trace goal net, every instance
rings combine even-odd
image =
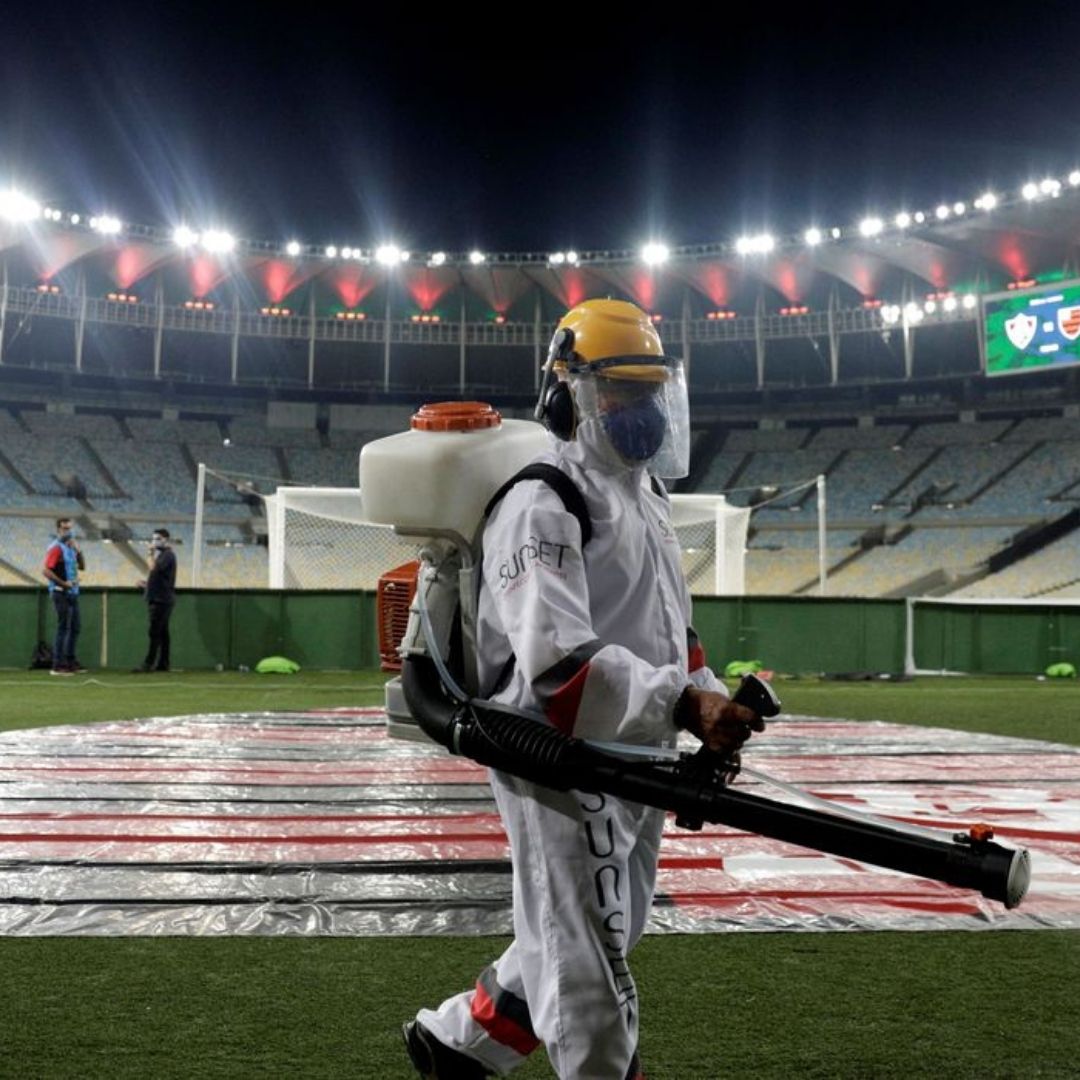
[[[269,548],[269,587],[279,589],[375,589],[380,575],[417,557],[421,543],[415,538],[398,537],[390,527],[366,521],[361,493],[356,489],[313,487],[279,487],[274,495],[265,497]],[[671,520],[680,544],[683,567],[691,592],[698,595],[743,595],[745,582],[745,549],[750,510],[730,507],[721,495],[673,495]]]

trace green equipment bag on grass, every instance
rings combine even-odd
[[[256,673],[267,674],[292,674],[300,671],[300,665],[294,661],[280,656],[270,656],[259,661],[255,668]]]
[[[1058,662],[1048,666],[1045,671],[1045,676],[1053,678],[1077,678],[1077,671],[1075,666],[1068,662]]]

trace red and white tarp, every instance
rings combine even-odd
[[[0,735],[0,933],[11,935],[270,934],[450,934],[510,932],[510,877],[507,845],[482,769],[435,747],[388,738],[381,709],[196,716],[17,731]],[[668,823],[651,930],[686,932],[753,930],[1080,928],[1080,748],[922,727],[788,717],[772,723],[744,754],[744,763],[838,804],[950,832],[988,821],[1002,841],[1032,850],[1033,884],[1026,902],[1013,913],[975,894],[719,826],[689,833]],[[772,796],[788,798],[740,777],[738,783]]]

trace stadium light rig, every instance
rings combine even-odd
[[[136,295],[124,292],[111,292],[106,295],[109,301],[120,303],[138,303],[138,298]]]
[[[409,255],[403,251],[395,244],[392,243],[379,246],[375,252],[375,261],[381,265],[388,267],[392,267],[407,261]]]
[[[440,251],[432,253],[428,261],[428,265],[434,267],[440,267],[444,265],[447,257],[445,252]]]
[[[296,257],[300,255],[301,251],[301,245],[297,240],[292,240],[287,243],[285,247],[286,254],[291,257]]]
[[[41,214],[40,203],[21,192],[14,190],[0,192],[0,218],[12,223],[24,223],[37,219]]]
[[[340,311],[335,314],[336,319],[344,321],[362,321],[366,320],[366,313],[359,311]]]
[[[473,250],[469,256],[469,262],[474,266],[478,266],[482,264],[486,261],[486,257],[484,253],[478,250]]]
[[[90,228],[100,234],[109,236],[118,235],[122,230],[123,226],[121,221],[117,217],[110,215],[100,215],[91,218],[89,221]]]
[[[274,305],[260,308],[260,314],[265,317],[287,317],[292,315],[291,309]]]
[[[880,217],[873,216],[863,219],[858,226],[860,235],[866,238],[870,238],[875,237],[881,234],[884,228],[884,222]]]
[[[820,229],[812,227],[805,230],[803,238],[806,245],[812,247],[817,246],[823,242],[823,235]]]
[[[210,311],[214,310],[215,306],[214,302],[200,299],[188,300],[184,302],[184,308],[188,310],[205,311]]]
[[[775,247],[775,238],[770,234],[765,233],[757,235],[740,237],[736,242],[735,247],[736,253],[743,256],[752,255],[763,255],[772,252]]]
[[[433,313],[422,313],[410,315],[412,323],[429,324],[436,324],[441,323],[441,316]]]
[[[779,310],[779,314],[783,317],[805,316],[809,314],[809,307],[804,305],[795,305],[793,306],[784,307]]]
[[[44,282],[37,285],[37,292],[45,294],[58,294],[62,291],[59,286],[52,283]]]
[[[659,242],[649,242],[642,247],[640,254],[641,259],[647,266],[660,266],[667,262],[670,256],[670,250],[667,245]]]
[[[202,236],[202,245],[205,250],[213,254],[227,254],[233,251],[236,245],[236,241],[232,234],[223,230],[208,230]]]
[[[188,226],[184,225],[179,225],[173,231],[172,237],[175,244],[182,249],[186,249],[195,246],[199,241],[199,234]]]
[[[729,310],[716,310],[707,312],[706,319],[710,321],[722,321],[731,320],[737,318],[737,312]]]

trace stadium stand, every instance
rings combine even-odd
[[[760,427],[699,425],[694,430],[696,492],[729,491],[733,505],[763,502],[751,520],[746,570],[748,592],[774,594],[816,591],[818,567],[816,501],[812,486],[787,495],[785,489],[823,473],[827,476],[829,593],[850,596],[899,594],[938,573],[932,591],[939,596],[1066,596],[1080,593],[1079,538],[1069,534],[995,574],[987,574],[986,560],[1007,549],[1018,534],[1080,505],[1080,430],[1066,417],[926,420],[915,417],[880,422],[803,418],[788,426],[775,422]],[[132,584],[152,527],[169,525],[180,556],[180,584],[189,584],[197,465],[208,465],[202,581],[207,585],[264,587],[268,579],[263,510],[258,495],[286,482],[351,488],[357,481],[357,455],[364,442],[389,433],[367,424],[363,431],[343,426],[280,427],[268,425],[265,405],[156,410],[145,400],[109,406],[107,397],[44,406],[28,392],[0,406],[0,508],[4,537],[0,552],[0,585],[39,581],[39,563],[56,515],[76,517],[87,555],[89,584]]]

